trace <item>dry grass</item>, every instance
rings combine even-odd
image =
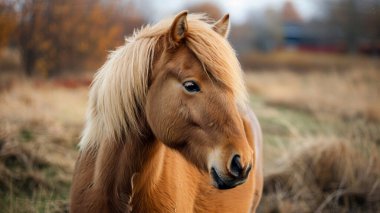
[[[263,97],[268,104],[277,106],[281,106],[309,112],[315,115],[332,114],[336,114],[347,119],[354,118],[363,118],[375,121],[380,121],[380,69],[371,68],[365,69],[357,68],[339,72],[320,72],[316,71],[304,73],[299,73],[287,70],[277,71],[276,73],[270,72],[248,73],[247,78],[248,86],[251,92],[258,94]]]
[[[378,212],[380,208],[380,155],[378,147],[373,143],[365,138],[353,142],[347,139],[337,138],[318,138],[311,142],[309,138],[308,144],[303,146],[296,151],[283,150],[286,157],[277,171],[267,174],[265,178],[264,195],[260,208],[260,212],[347,212],[348,210],[358,212]]]
[[[252,94],[252,105],[259,116],[264,132],[265,184],[264,196],[258,212],[380,212],[380,109],[379,105],[380,95],[380,71],[375,69],[359,69],[355,68],[337,72],[320,72],[314,71],[301,73],[287,70],[278,70],[274,72],[247,73],[247,84]]]
[[[27,82],[21,81],[14,88],[0,95],[0,183],[1,195],[0,204],[5,212],[52,212],[67,207],[66,202],[74,164],[76,157],[75,147],[82,127],[86,102],[86,88],[71,90],[53,87],[48,84],[41,85],[37,87]]]

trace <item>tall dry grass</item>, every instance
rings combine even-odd
[[[264,130],[265,184],[264,195],[258,212],[380,212],[380,101],[380,71],[369,67],[361,69],[355,68],[342,71],[324,72],[313,71],[303,72],[297,72],[283,69],[275,72],[265,72],[247,73],[247,84],[253,97],[252,104],[258,115]]]
[[[264,195],[260,207],[260,212],[374,212],[378,212],[380,208],[380,157],[379,148],[374,143],[364,136],[360,136],[354,141],[348,139],[338,138],[316,138],[296,150],[291,151],[287,150],[282,150],[286,153],[283,157],[283,162],[278,166],[278,170],[267,174],[265,178]]]
[[[0,95],[0,203],[3,212],[46,212],[63,211],[67,206],[67,197],[76,155],[76,147],[84,118],[87,88],[72,90],[55,87],[49,84],[40,84],[36,85],[30,82],[20,81]]]
[[[318,115],[327,114],[337,114],[346,118],[362,118],[375,121],[380,121],[380,69],[373,67],[361,69],[359,68],[350,69],[343,71],[339,71],[321,72],[317,70],[300,73],[288,70],[281,70],[274,73],[269,71],[264,71],[256,73],[248,73],[247,78],[247,85],[250,91],[263,97],[268,104],[301,110]]]

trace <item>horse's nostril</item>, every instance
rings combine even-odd
[[[233,177],[238,177],[242,176],[243,170],[243,166],[242,168],[240,157],[239,155],[235,155],[232,159],[230,167],[230,171],[231,175],[235,176]]]
[[[249,165],[245,172],[245,175],[243,176],[248,176],[252,168],[252,167],[253,166]]]

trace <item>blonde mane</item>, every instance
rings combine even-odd
[[[155,48],[157,43],[161,37],[167,34],[171,25],[173,19],[166,19],[153,26],[147,26],[136,32],[131,37],[126,39],[126,44],[118,48],[110,54],[106,62],[98,71],[92,84],[89,96],[89,108],[87,112],[87,118],[86,125],[79,146],[81,150],[96,150],[100,143],[111,142],[121,138],[124,134],[128,135],[132,133],[141,133],[141,112],[144,108],[146,96],[148,91],[148,77],[152,66]],[[247,94],[244,83],[240,66],[234,51],[226,39],[221,36],[211,29],[212,26],[204,15],[195,14],[191,14],[187,16],[188,26],[188,30],[186,33],[186,46],[192,50],[203,65],[208,73],[228,87],[232,92],[239,106],[244,108],[247,98]]]

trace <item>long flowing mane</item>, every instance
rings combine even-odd
[[[172,19],[166,19],[153,26],[147,26],[136,32],[130,37],[126,39],[126,43],[111,53],[106,62],[97,73],[91,87],[86,125],[79,145],[81,150],[96,150],[101,142],[120,140],[123,134],[137,133],[141,132],[141,117],[143,113],[148,87],[149,73],[152,66],[155,50],[159,40],[163,36],[168,33]],[[241,68],[239,63],[232,48],[226,40],[211,29],[212,25],[208,21],[206,16],[198,14],[193,14],[188,16],[188,30],[186,33],[186,46],[191,49],[199,60],[203,65],[205,71],[215,79],[223,84],[231,90],[239,106],[244,106],[247,99],[247,93],[245,89]]]

